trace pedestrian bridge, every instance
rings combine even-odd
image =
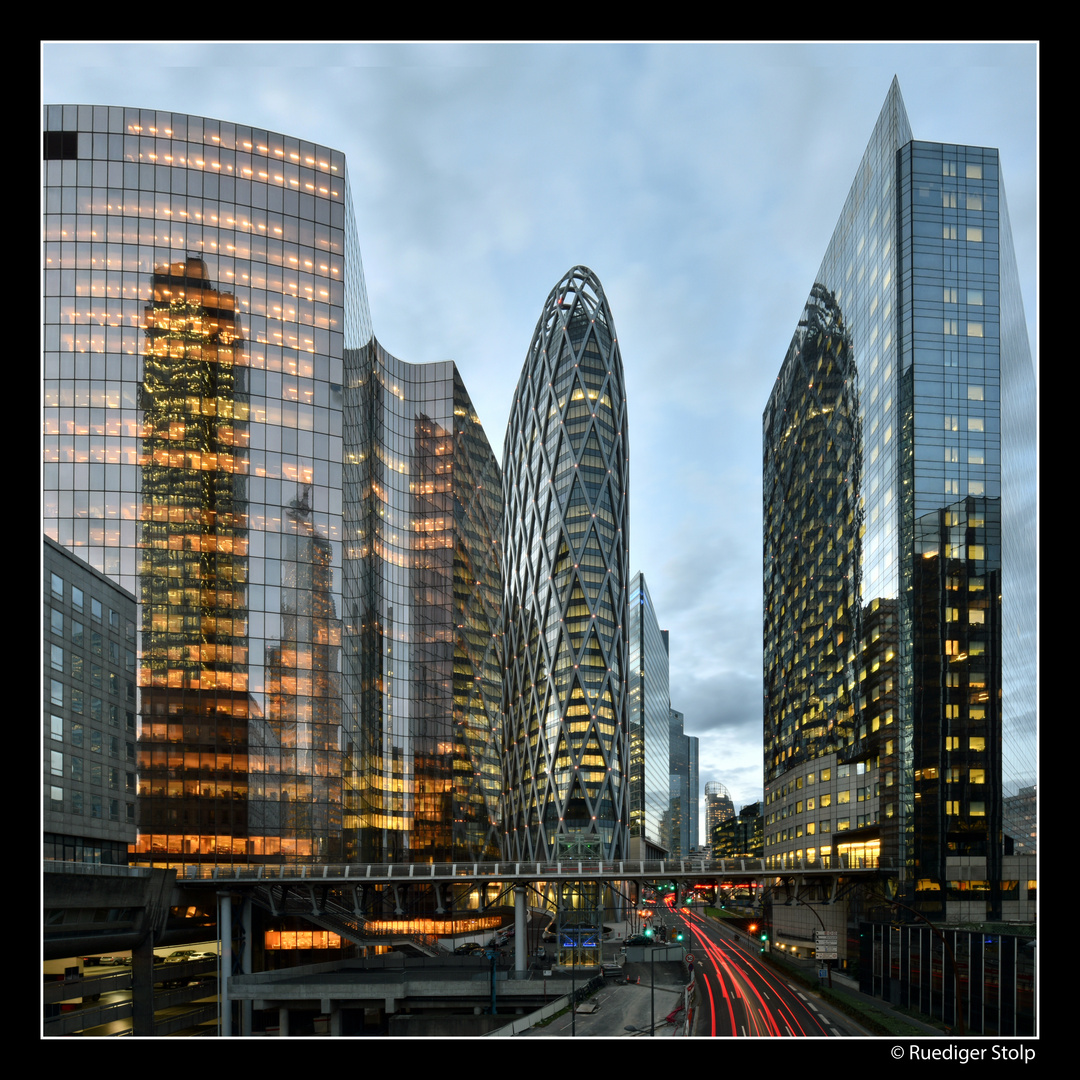
[[[276,882],[315,882],[353,884],[459,883],[487,878],[512,883],[565,880],[638,881],[655,879],[680,882],[717,880],[728,881],[761,881],[777,877],[872,875],[886,869],[883,860],[867,860],[844,857],[808,860],[780,856],[770,860],[746,858],[713,860],[696,858],[657,860],[563,860],[544,862],[490,862],[280,865],[190,865],[178,869],[177,884],[227,884],[246,885]]]

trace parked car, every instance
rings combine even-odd
[[[482,945],[476,942],[467,942],[456,947],[454,951],[455,955],[468,955],[476,953],[481,953],[485,950]]]
[[[198,958],[197,950],[187,949],[175,950],[165,958],[165,962],[170,963],[184,962]]]

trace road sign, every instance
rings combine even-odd
[[[816,956],[818,960],[834,959],[838,958],[837,932],[819,931],[814,932]]]
[[[695,962],[695,956],[691,953],[687,953],[685,957],[685,961],[688,967],[692,967]]]

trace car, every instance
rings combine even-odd
[[[165,962],[170,963],[185,962],[198,958],[197,950],[187,949],[175,950],[165,958]]]
[[[485,950],[482,945],[476,942],[466,942],[454,948],[454,955],[469,955],[477,953],[481,953]]]

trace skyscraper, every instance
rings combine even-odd
[[[627,637],[628,450],[622,361],[611,315],[600,281],[585,267],[573,267],[550,292],[534,332],[511,411],[504,451],[505,710],[506,857],[543,860],[563,852],[590,852],[609,859],[626,855],[628,826]]]
[[[989,913],[999,907],[1003,795],[1032,782],[1034,770],[1034,529],[1017,510],[1031,501],[1034,454],[1034,380],[996,150],[915,141],[894,79],[764,413],[764,495],[765,851],[767,860],[859,858],[895,866],[904,885],[925,907],[938,905],[946,888],[968,889],[971,871],[948,870],[947,859],[983,858]],[[1018,658],[1003,666],[1003,620]]]
[[[698,845],[699,783],[699,739],[684,734],[685,715],[672,707],[669,711],[669,801],[666,827],[663,831],[664,843],[673,856],[686,856]]]
[[[44,533],[139,598],[138,833],[131,858],[165,865],[483,856],[497,844],[500,579],[497,562],[499,470],[453,363],[411,366],[387,354],[373,337],[343,154],[313,143],[222,121],[148,110],[79,105],[45,109]]]
[[[629,769],[628,780],[629,802],[630,857],[650,858],[648,845],[662,846],[662,826],[668,801],[669,727],[669,663],[667,635],[660,630],[644,576],[639,573],[631,581],[629,607]]]
[[[734,806],[727,788],[721,783],[717,781],[711,781],[706,784],[704,789],[706,802],[706,844],[710,846],[713,842],[713,834],[716,827],[723,822],[731,820],[735,815]]]

